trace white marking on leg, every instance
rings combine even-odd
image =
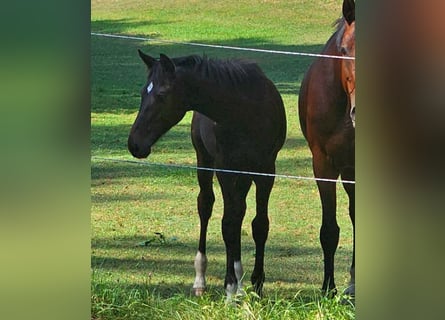
[[[232,303],[233,299],[232,298],[237,295],[245,295],[242,284],[242,279],[244,274],[243,272],[243,268],[241,262],[242,261],[235,261],[234,264],[235,278],[236,276],[236,282],[232,284],[228,284],[225,289],[226,291],[226,303]]]
[[[244,295],[244,292],[242,284],[242,279],[244,274],[243,269],[241,262],[242,261],[235,261],[234,264],[235,275],[237,280],[237,288],[236,293]]]
[[[197,296],[201,296],[204,292],[206,287],[206,283],[205,276],[207,265],[207,259],[206,255],[198,251],[196,256],[195,259],[194,264],[196,275],[193,287],[195,295]]]
[[[226,293],[226,303],[232,303],[233,299],[232,301],[233,296],[236,294],[237,287],[237,284],[235,283],[231,284],[228,284],[225,289]]]

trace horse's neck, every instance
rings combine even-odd
[[[329,86],[339,92],[339,94],[342,94],[344,90],[341,81],[341,61],[338,59],[331,59],[319,58],[319,64],[322,64],[324,70],[329,70],[329,72],[326,72],[323,78],[326,86]],[[341,55],[338,49],[337,42],[337,36],[335,32],[327,42],[324,48],[321,53],[329,55],[337,56]]]
[[[190,74],[185,77],[186,82],[185,87],[186,104],[189,106],[190,110],[193,110],[203,114],[214,121],[220,123],[231,121],[229,118],[235,113],[233,100],[230,92],[222,87],[213,82],[195,75]]]

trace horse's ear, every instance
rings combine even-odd
[[[354,0],[344,0],[342,8],[343,16],[349,25],[353,22],[355,21],[355,4]]]
[[[147,55],[140,50],[138,48],[138,52],[141,59],[142,59],[149,69],[151,69],[153,65],[156,61],[154,58],[148,55]]]
[[[167,72],[167,73],[174,74],[176,68],[174,63],[170,58],[163,54],[160,54],[160,62],[163,70]]]

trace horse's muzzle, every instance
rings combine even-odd
[[[151,152],[151,148],[150,146],[143,148],[140,144],[136,143],[132,137],[131,135],[128,139],[128,149],[133,156],[139,159],[147,158]]]

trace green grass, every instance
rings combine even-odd
[[[94,285],[93,292],[93,313],[100,319],[200,319],[218,320],[235,319],[249,319],[253,320],[262,319],[354,319],[354,310],[352,302],[340,297],[329,298],[314,291],[303,292],[299,291],[285,299],[278,291],[266,298],[260,298],[251,291],[243,296],[238,296],[229,304],[218,289],[213,289],[203,297],[195,298],[184,296],[181,292],[173,290],[169,297],[164,297],[159,291],[150,291],[147,283],[136,286],[124,286],[109,288],[106,279],[98,279],[93,275]]]
[[[91,164],[92,290],[92,318],[98,319],[354,319],[354,306],[340,304],[338,299],[328,299],[318,293],[322,279],[322,255],[318,238],[321,216],[320,203],[315,183],[301,180],[277,179],[270,199],[270,233],[266,248],[264,299],[255,299],[252,293],[241,299],[237,307],[226,307],[224,300],[225,255],[221,232],[222,201],[219,188],[215,180],[216,201],[208,233],[208,293],[202,298],[193,297],[190,290],[194,279],[193,259],[197,249],[199,226],[196,205],[198,190],[195,171],[99,160],[95,157],[131,158],[126,147],[126,140],[140,103],[139,92],[146,78],[145,67],[136,55],[138,47],[154,55],[164,53],[174,56],[203,53],[216,58],[244,57],[256,60],[278,88],[284,99],[288,121],[288,133],[286,142],[277,159],[277,173],[294,175],[312,176],[310,152],[299,128],[297,112],[297,95],[303,75],[312,60],[311,58],[193,47],[180,45],[106,38],[91,36],[91,153],[93,157]],[[92,0],[92,31],[146,36],[163,39],[200,42],[291,51],[318,52],[332,32],[332,22],[340,15],[341,1],[198,1],[156,1],[128,0],[124,1]],[[196,161],[189,134],[191,114],[187,116],[154,146],[148,163],[169,163],[194,165]],[[336,256],[336,281],[340,291],[347,286],[352,246],[352,228],[348,217],[346,195],[338,185],[338,221],[341,228],[340,244]],[[248,208],[242,231],[243,266],[248,280],[254,264],[254,245],[251,235],[250,223],[254,215],[254,193],[252,189],[248,197]]]

